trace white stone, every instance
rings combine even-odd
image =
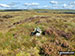
[[[36,33],[36,36],[40,36],[41,34],[40,33]]]

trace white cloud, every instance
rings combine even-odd
[[[41,6],[37,6],[37,9],[43,8]]]
[[[60,8],[60,6],[53,5],[52,7],[55,8]]]
[[[73,5],[63,4],[63,7],[66,8],[70,9],[74,7]]]
[[[67,4],[63,4],[64,7],[67,7]]]
[[[0,8],[1,7],[9,8],[10,6],[6,4],[0,4]]]
[[[44,6],[42,7],[49,7],[46,5]]]
[[[29,6],[31,4],[27,3],[24,3],[25,6]]]
[[[46,5],[42,7],[46,9],[50,8],[50,6]]]
[[[40,4],[38,3],[24,3],[25,6],[38,6]]]
[[[7,5],[14,6],[18,4],[20,4],[20,2],[12,2]]]
[[[34,6],[38,6],[40,4],[38,3],[30,3]]]
[[[75,1],[69,3],[70,7],[75,8]]]
[[[75,1],[71,2],[70,1],[70,5],[75,5]]]
[[[19,5],[21,5],[20,2],[12,2],[8,4],[6,5],[9,5],[12,9],[15,8],[19,8],[18,4]]]
[[[56,1],[50,1],[51,4],[58,4],[58,2]]]
[[[39,4],[40,3],[36,3],[32,2],[34,3],[24,3],[25,9],[34,9],[38,8]]]

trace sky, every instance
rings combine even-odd
[[[75,11],[75,0],[0,0],[0,9],[74,9]]]

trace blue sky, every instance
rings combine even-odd
[[[75,9],[75,0],[0,0],[0,9]]]

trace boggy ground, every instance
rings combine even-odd
[[[53,13],[55,14],[51,13],[38,13],[35,11],[17,11],[13,12],[0,12],[0,56],[60,56],[59,53],[59,51],[75,51],[75,14],[59,14]],[[33,29],[37,27],[40,27],[42,29],[43,33],[44,34],[40,34],[42,35],[38,37],[36,36],[30,36],[30,34],[33,30]],[[71,56],[73,55],[68,55]]]

